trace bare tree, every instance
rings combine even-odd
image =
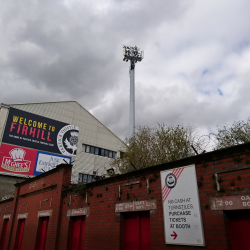
[[[216,144],[215,149],[219,149],[228,147],[232,146],[246,143],[250,141],[250,119],[246,120],[248,121],[239,120],[241,121],[236,121],[231,125],[227,124],[222,127],[217,127],[217,134],[214,135],[216,140]]]
[[[191,126],[177,125],[177,126],[161,124],[158,124],[158,126],[154,128],[150,128],[147,126],[142,126],[138,127],[138,131],[135,133],[134,137],[125,139],[125,147],[120,150],[124,152],[122,157],[119,158],[112,161],[111,165],[119,167],[121,173],[124,173],[168,162],[194,155],[194,151],[191,145],[199,149],[201,148],[198,141],[195,135],[195,129]]]

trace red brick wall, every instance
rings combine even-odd
[[[0,237],[2,236],[2,232],[4,220],[4,215],[8,215],[9,214],[11,215],[8,226],[6,238],[4,250],[7,249],[8,241],[10,237],[11,227],[11,223],[13,220],[12,215],[13,217],[14,205],[13,199],[9,200],[11,201],[7,201],[1,202],[0,207],[1,211],[0,216]]]
[[[66,187],[70,183],[71,173],[71,168],[65,165],[17,186],[16,194],[13,201],[0,202],[0,234],[2,230],[4,210],[8,206],[6,213],[11,213],[11,218],[8,230],[6,249],[14,249],[15,240],[17,225],[17,217],[19,213],[28,213],[23,236],[22,250],[35,249],[38,225],[38,211],[49,210],[53,210],[52,215],[49,220],[46,250],[50,250],[57,249],[64,250],[68,249],[70,221],[70,217],[67,217],[67,210],[85,207],[90,207],[90,214],[86,216],[84,249],[88,250],[103,249],[122,249],[122,213],[115,213],[115,204],[122,202],[157,199],[157,210],[150,210],[151,241],[152,249],[218,249],[222,250],[231,249],[230,244],[230,240],[226,221],[226,217],[222,211],[212,211],[207,206],[209,203],[209,197],[224,195],[232,195],[249,193],[250,183],[250,169],[241,170],[232,172],[219,174],[222,180],[220,183],[225,192],[217,192],[213,175],[215,171],[245,166],[249,165],[250,155],[242,154],[241,158],[237,157],[230,157],[225,159],[209,161],[203,161],[196,165],[197,179],[200,184],[199,190],[206,247],[200,247],[166,245],[164,239],[163,215],[161,193],[161,187],[159,171],[154,174],[147,174],[126,179],[129,175],[120,176],[117,182],[114,177],[107,185],[104,181],[94,183],[92,187],[88,187],[84,192],[82,196],[74,194]],[[151,193],[147,193],[146,179],[150,180],[150,184]],[[124,186],[124,184],[138,181],[141,183],[130,186]],[[120,184],[122,192],[120,201],[118,196]],[[86,203],[86,195],[86,191],[89,195]],[[52,205],[50,208],[50,201],[52,197]]]
[[[62,218],[62,228],[60,238],[64,236],[64,240],[60,245],[60,249],[66,249],[66,237],[68,234],[69,224],[69,220],[66,216],[68,209],[90,206],[90,215],[86,216],[85,233],[85,245],[84,249],[88,250],[103,249],[122,249],[122,244],[121,240],[122,236],[122,213],[115,213],[115,204],[118,202],[123,202],[139,200],[157,199],[157,210],[151,210],[150,215],[151,237],[151,243],[152,249],[196,249],[199,247],[194,247],[166,245],[164,237],[163,212],[161,194],[161,190],[160,177],[156,178],[152,175],[146,175],[144,180],[140,178],[131,179],[108,185],[108,191],[106,191],[106,186],[93,187],[94,189],[88,189],[87,192],[92,192],[93,196],[88,196],[88,204],[85,204],[85,197],[77,196],[70,194],[64,199]],[[212,212],[205,209],[204,204],[207,200],[202,198],[202,210],[203,220],[208,226],[204,225],[206,246],[204,249],[228,249],[228,245],[224,223],[223,212]],[[132,186],[131,190],[129,186],[124,187],[124,183],[140,181],[142,185],[141,187],[137,184]],[[150,184],[151,194],[147,194],[146,179],[154,180]],[[122,191],[121,201],[117,201],[118,195],[119,185],[121,185]],[[97,194],[102,194],[102,197],[97,198]],[[72,200],[71,205],[69,205],[70,195]],[[221,234],[222,236],[218,242],[216,237],[220,237]],[[127,194],[131,197],[127,200]]]
[[[238,167],[244,167],[249,165],[250,155],[244,154],[240,156],[232,157],[215,161],[208,162],[204,162],[196,165],[197,179],[203,184],[199,189],[200,200],[201,204],[203,220],[203,224],[207,249],[230,249],[230,240],[227,228],[227,223],[225,219],[223,211],[212,211],[208,208],[204,207],[209,204],[209,197],[221,196],[228,195],[234,195],[250,193],[250,173],[250,169],[247,169],[224,173],[220,173],[218,176],[221,178],[220,187],[224,189],[222,192],[217,192],[215,179],[213,175],[216,171],[225,170],[229,170]],[[240,176],[242,180],[238,180],[238,176]]]
[[[248,192],[250,185],[250,169],[242,170],[226,173],[218,174],[222,181],[219,185],[226,190],[222,192],[217,192],[215,185],[215,180],[213,176],[216,171],[238,167],[247,166],[246,161],[250,156],[244,154],[238,163],[239,157],[234,158],[232,157],[215,161],[207,162],[205,161],[196,165],[197,181],[203,183],[199,190],[206,247],[195,247],[166,245],[164,239],[163,213],[162,206],[160,177],[156,178],[154,174],[147,175],[142,177],[117,182],[110,185],[99,186],[85,190],[94,194],[88,197],[88,204],[85,203],[85,197],[77,196],[73,194],[68,194],[64,201],[62,217],[62,225],[61,236],[65,236],[64,242],[60,245],[60,249],[65,249],[69,226],[69,220],[66,215],[68,209],[90,206],[90,215],[86,217],[85,249],[121,249],[122,244],[121,240],[122,236],[122,214],[115,213],[115,204],[118,202],[123,202],[139,200],[146,200],[156,198],[157,202],[157,210],[152,210],[150,214],[151,232],[151,239],[152,249],[195,249],[199,248],[206,249],[231,249],[230,240],[225,216],[223,211],[211,211],[208,205],[210,196],[223,195],[234,195]],[[142,185],[141,187],[137,184],[132,186],[132,190],[128,187],[124,187],[125,183],[131,182],[140,181]],[[153,180],[150,184],[151,194],[147,194],[146,179]],[[118,195],[119,185],[121,185],[122,191],[121,201],[117,201]],[[235,186],[230,186],[233,179]],[[97,194],[102,194],[102,197],[97,198]],[[236,179],[240,174],[241,180]],[[131,197],[127,200],[127,193]],[[72,200],[70,204],[70,195]]]
[[[56,249],[59,231],[59,223],[61,218],[62,196],[62,189],[65,189],[65,185],[70,185],[71,166],[64,165],[64,166],[43,175],[17,185],[14,201],[10,202],[11,209],[11,218],[9,226],[12,225],[11,237],[7,236],[5,247],[5,249],[14,249],[18,222],[18,214],[28,213],[24,228],[22,244],[22,250],[35,249],[39,219],[38,216],[38,211],[52,210],[52,217],[50,215],[47,238],[46,249]],[[4,207],[8,203],[0,204],[0,208]],[[0,222],[3,220],[3,213],[1,213]],[[1,223],[1,228],[4,223]]]
[[[73,194],[69,194],[64,199],[63,206],[61,231],[60,238],[64,238],[64,240],[60,242],[60,249],[66,249],[66,236],[68,235],[69,223],[69,218],[66,218],[67,210],[77,208],[90,206],[90,215],[86,215],[85,234],[85,249],[120,249],[121,245],[121,231],[122,215],[119,213],[115,213],[115,205],[117,202],[140,200],[147,200],[153,198],[157,199],[158,210],[152,211],[151,216],[152,240],[156,243],[160,237],[164,238],[163,231],[163,225],[161,222],[163,218],[162,211],[160,184],[160,178],[158,177],[155,182],[149,183],[152,190],[150,194],[147,193],[146,180],[141,180],[141,178],[126,180],[108,185],[91,188],[86,190],[88,193],[88,204],[85,203],[87,197],[76,196]],[[132,189],[128,186],[124,187],[125,183],[139,181],[143,184],[140,188],[138,184],[132,185]],[[119,186],[121,184],[122,193],[120,201],[118,200]],[[127,200],[127,194],[131,197]],[[97,198],[98,193],[101,197]],[[70,195],[71,197],[71,206],[70,203]],[[92,197],[90,194],[91,191]],[[151,175],[147,177],[153,176]]]

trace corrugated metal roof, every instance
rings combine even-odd
[[[36,102],[22,103],[16,103],[6,104],[11,106],[12,105],[26,105],[29,104],[27,105],[32,104],[38,104],[53,103],[60,103],[71,102],[75,102],[79,104],[80,105],[77,101],[68,100],[64,101],[56,101],[42,102]]]
[[[23,179],[33,178],[33,176],[31,175],[15,174],[17,173],[6,172],[0,171],[0,175],[9,176],[14,177],[25,178]]]

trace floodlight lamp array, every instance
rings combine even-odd
[[[124,56],[123,61],[129,62],[128,61],[128,60],[132,60],[131,61],[133,64],[137,62],[137,61],[141,61],[142,60],[144,56],[144,52],[142,50],[140,53],[139,49],[140,50],[137,46],[133,47],[129,46],[123,46],[123,54]]]

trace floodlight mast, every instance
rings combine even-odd
[[[127,61],[130,60],[130,68],[129,72],[130,74],[130,118],[129,127],[130,137],[133,137],[135,133],[135,83],[134,85],[135,77],[135,71],[134,73],[135,67],[135,63],[142,60],[144,56],[144,52],[143,51],[139,52],[140,49],[135,46],[136,47],[127,46],[123,46],[123,52],[124,56],[123,61],[129,62]]]

